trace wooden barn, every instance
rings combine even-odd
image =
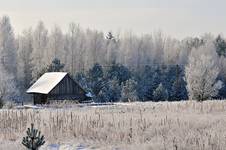
[[[28,94],[32,94],[33,98],[34,104],[44,104],[49,102],[52,100],[78,100],[79,102],[83,102],[91,99],[91,98],[90,94],[85,91],[81,86],[70,77],[68,73],[62,72],[49,72],[51,73],[46,73],[39,78],[27,91]]]

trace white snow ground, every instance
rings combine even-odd
[[[63,145],[56,144],[53,144],[49,145],[45,148],[39,150],[88,150],[88,148],[85,148],[87,147],[81,144],[74,146],[76,145],[65,145],[67,144]]]
[[[41,150],[89,150],[93,148],[89,148],[83,144],[73,144],[75,145],[69,144],[46,144],[39,149]],[[24,150],[25,148],[25,147],[21,145],[19,141],[14,141],[16,142],[0,142],[0,150],[16,150],[14,149],[20,150]]]

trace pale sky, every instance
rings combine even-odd
[[[80,27],[100,30],[105,32],[110,31],[116,32],[121,31],[132,31],[137,34],[151,33],[157,30],[161,30],[168,35],[178,38],[183,38],[187,36],[198,36],[204,33],[222,34],[226,35],[226,0],[0,0],[0,15],[8,15],[10,18],[16,33],[21,33],[23,29],[25,29],[31,26],[34,28],[38,21],[42,20],[49,29],[53,27],[56,24],[60,26],[64,31],[66,31],[70,22],[74,22],[80,24]]]

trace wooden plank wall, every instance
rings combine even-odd
[[[48,95],[49,98],[54,97],[58,97],[56,96],[62,97],[69,96],[69,98],[72,97],[77,97],[83,99],[85,98],[85,91],[73,80],[68,76],[70,75],[67,75]]]

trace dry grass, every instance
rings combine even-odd
[[[114,148],[129,149],[172,150],[224,150],[226,146],[226,101],[208,101],[203,103],[193,102],[177,102],[171,103],[167,102],[159,103],[134,103],[127,105],[122,105],[98,107],[76,107],[64,109],[53,109],[27,110],[5,109],[0,111],[0,149],[2,149],[10,140],[18,150],[22,148],[20,141],[24,135],[27,127],[33,122],[37,128],[41,130],[47,138],[47,145],[51,143],[84,143],[91,149],[110,149]]]

